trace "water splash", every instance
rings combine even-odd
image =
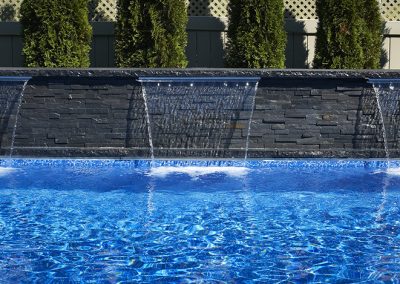
[[[176,174],[184,174],[188,175],[192,178],[196,179],[202,176],[219,173],[224,174],[230,177],[243,178],[248,173],[249,169],[244,167],[210,167],[190,166],[185,167],[162,167],[152,168],[149,173],[150,176],[161,178],[165,178],[169,175]]]
[[[0,177],[6,176],[13,173],[17,170],[16,168],[8,167],[0,167]]]

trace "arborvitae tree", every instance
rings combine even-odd
[[[185,50],[187,43],[187,36],[186,29],[188,18],[185,0],[117,0],[118,10],[116,33],[116,64],[120,67],[187,67],[187,61]]]
[[[90,62],[89,57],[92,29],[88,20],[88,0],[23,0],[21,7],[21,22],[23,26],[24,42],[23,52],[25,56],[26,65],[29,67],[88,67]]]
[[[382,32],[382,22],[380,16],[378,3],[374,0],[317,0],[316,4],[319,21],[317,32],[317,37],[314,64],[314,68],[341,69],[349,69],[378,68],[381,54]]]
[[[381,59],[382,53],[383,37],[384,23],[381,14],[378,1],[376,0],[365,0],[364,5],[364,18],[366,25],[366,31],[364,34],[364,41],[363,45],[364,49],[365,61],[364,68],[369,69],[376,69],[381,68]]]
[[[231,0],[229,6],[229,18],[227,51],[226,62],[229,67],[246,68],[283,68],[285,59],[286,35],[284,25],[284,5],[283,0]]]

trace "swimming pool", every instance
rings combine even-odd
[[[400,282],[400,177],[398,170],[385,171],[386,162],[371,160],[296,160],[240,161],[172,161],[166,160],[151,162],[147,160],[90,160],[5,159],[0,162],[0,282],[9,283],[56,282],[60,283],[171,282],[287,282],[366,282]],[[391,167],[400,167],[399,161],[391,161]]]

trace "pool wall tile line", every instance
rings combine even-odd
[[[368,80],[375,78],[400,78],[400,71],[321,70],[272,70],[186,69],[180,70],[156,69],[90,69],[80,70],[58,69],[0,69],[0,75],[31,77],[25,90],[19,115],[13,152],[16,157],[76,157],[143,158],[150,157],[149,138],[142,86],[137,77],[201,77],[236,78],[241,77],[260,78],[255,98],[254,114],[247,103],[234,110],[230,122],[223,126],[224,136],[213,134],[219,140],[208,143],[203,131],[192,131],[189,136],[184,129],[194,130],[196,116],[188,117],[187,124],[169,129],[163,128],[169,136],[155,135],[154,154],[156,158],[239,158],[244,158],[246,139],[248,139],[248,157],[260,159],[287,158],[384,158],[385,154],[382,133],[382,123],[378,113],[375,92]],[[2,109],[0,119],[0,155],[9,155],[16,112],[16,95],[12,95]],[[399,144],[399,116],[384,116],[385,121],[391,125],[388,141],[391,159],[400,157]],[[194,97],[185,107],[193,112],[192,105],[218,109],[212,93],[202,93],[201,100]],[[167,114],[154,109],[150,114],[150,122],[164,121]],[[8,84],[2,81],[0,86],[4,91]],[[201,146],[192,141],[206,141]],[[179,111],[186,110],[183,103]],[[251,117],[251,128],[247,127]],[[219,145],[214,149],[208,145]],[[10,82],[11,87],[17,83]]]
[[[245,161],[241,160],[152,160],[125,160],[103,159],[31,159],[27,158],[21,159],[0,159],[0,167],[11,167],[16,169],[30,166],[53,167],[78,168],[88,167],[93,168],[123,168],[142,169],[146,170],[150,168],[165,167],[243,167],[251,169],[320,169],[347,169],[364,168],[373,170],[376,169],[386,169],[388,166],[388,160],[376,160],[372,159],[362,160],[319,159],[287,159],[265,160],[249,160]],[[390,168],[400,168],[400,160],[390,160]]]

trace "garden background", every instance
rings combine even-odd
[[[226,34],[227,30],[228,0],[189,0],[188,5],[189,20],[187,28],[188,34],[188,44],[186,51],[189,62],[188,67],[224,67],[224,48],[227,39]],[[287,36],[286,59],[286,68],[311,68],[314,55],[314,50],[318,20],[316,16],[315,5],[315,0],[285,0],[285,17]],[[90,18],[93,29],[93,38],[91,54],[91,67],[115,67],[114,34],[114,29],[116,14],[116,0],[90,0]],[[0,0],[0,67],[21,67],[25,64],[22,55],[22,29],[18,21],[19,9],[22,0]],[[384,69],[400,69],[400,0],[380,0],[380,8],[385,24],[384,56],[381,58]]]

